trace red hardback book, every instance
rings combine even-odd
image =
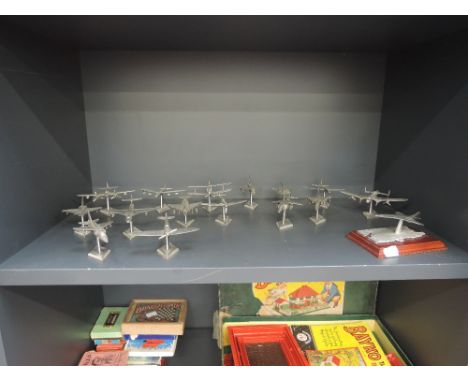
[[[283,324],[276,325],[261,325],[233,326],[229,327],[229,334],[234,366],[308,366],[308,362],[292,334],[288,326]]]

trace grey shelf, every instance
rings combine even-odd
[[[362,216],[360,207],[348,200],[337,199],[327,213],[327,224],[317,228],[307,219],[313,213],[311,208],[297,208],[292,211],[291,219],[295,225],[293,231],[279,232],[274,222],[279,218],[274,207],[268,200],[261,201],[258,209],[252,213],[240,206],[233,208],[229,213],[233,219],[231,225],[223,228],[215,223],[216,211],[210,215],[202,212],[195,223],[201,230],[192,234],[174,237],[174,242],[182,251],[168,262],[154,253],[159,243],[156,238],[139,238],[129,241],[120,233],[128,226],[118,219],[109,231],[111,254],[103,263],[89,258],[86,253],[94,244],[94,237],[83,241],[73,235],[72,228],[75,223],[69,218],[54,227],[0,265],[0,285],[93,285],[235,283],[261,281],[363,280],[447,279],[468,278],[468,253],[448,243],[449,251],[380,260],[344,237],[351,230],[386,224],[384,220],[366,221]],[[149,216],[135,219],[135,225],[142,229],[159,228],[163,222]]]

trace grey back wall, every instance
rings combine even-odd
[[[236,186],[232,196],[239,196],[238,186],[246,182],[250,174],[259,187],[259,196],[270,197],[272,186],[282,181],[296,188],[324,177],[327,182],[355,187],[373,185],[385,68],[385,56],[377,54],[333,54],[238,52],[208,52],[82,51],[81,58],[84,95],[93,187],[99,187],[107,181],[127,187],[198,184],[209,181],[232,181]]]

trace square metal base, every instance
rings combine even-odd
[[[188,220],[186,224],[185,221],[182,221],[176,220],[177,224],[179,224],[181,227],[186,228],[190,227],[194,222],[195,221],[193,218],[192,220]]]
[[[96,246],[91,252],[87,253],[89,257],[102,261],[110,254],[111,250],[107,248],[101,246],[101,252],[99,253]]]
[[[174,245],[171,243],[169,243],[169,248],[170,249],[166,250],[166,246],[164,245],[157,249],[157,254],[163,257],[164,259],[168,260],[179,252],[179,248]]]
[[[326,219],[322,216],[320,214],[317,220],[315,216],[309,218],[315,225],[319,225],[325,223],[326,221]]]
[[[363,214],[366,218],[367,219],[374,219],[376,214],[375,212],[369,213],[368,211],[364,211],[366,212],[363,212]]]
[[[293,224],[292,223],[289,219],[285,219],[285,221],[283,225],[282,221],[277,221],[276,224],[279,230],[288,230],[293,228]]]
[[[232,220],[228,215],[224,221],[222,214],[215,219],[215,222],[223,226],[225,226],[229,225],[232,221]]]
[[[243,205],[245,206],[244,207],[248,209],[253,211],[254,210],[258,207],[258,204],[256,203],[251,203],[253,204],[248,203]]]
[[[133,230],[133,232],[131,232],[129,228],[127,230],[123,231],[123,235],[127,237],[130,240],[134,239],[136,236],[135,234],[138,232],[142,232],[139,229],[134,227]]]

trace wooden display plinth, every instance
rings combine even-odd
[[[440,240],[430,235],[426,235],[420,238],[411,240],[407,240],[403,242],[385,243],[377,244],[367,237],[361,234],[357,231],[349,232],[346,237],[367,250],[373,255],[380,259],[424,253],[428,252],[441,251],[446,250],[447,246]],[[389,248],[395,246],[397,251],[393,248]]]

